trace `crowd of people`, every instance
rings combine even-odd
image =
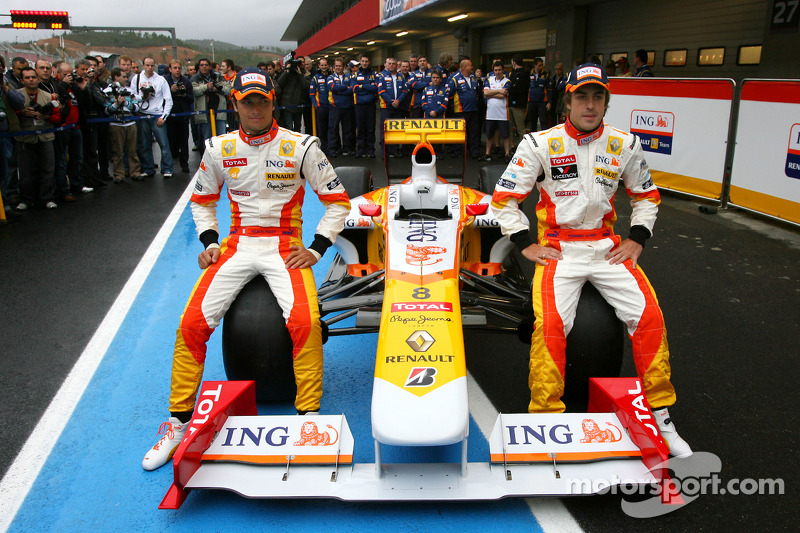
[[[73,63],[40,59],[32,67],[25,58],[15,57],[3,78],[0,105],[0,188],[6,211],[24,211],[37,204],[53,210],[61,202],[74,202],[76,197],[127,179],[138,181],[153,177],[158,169],[167,180],[175,174],[175,163],[187,174],[190,150],[203,152],[205,139],[239,127],[230,97],[234,75],[242,69],[231,59],[215,62],[205,58],[187,66],[176,60],[159,66],[151,56],[139,61],[125,55],[118,57],[116,68],[107,69],[103,56],[88,56]],[[468,56],[455,61],[450,53],[441,53],[435,63],[422,55],[412,54],[408,59],[388,57],[382,65],[373,69],[369,56],[317,60],[316,67],[308,56],[260,63],[256,66],[271,77],[276,90],[275,120],[286,129],[318,135],[321,149],[330,158],[341,156],[374,158],[377,154],[398,157],[397,147],[383,148],[383,122],[393,118],[463,118],[466,124],[468,154],[476,160],[491,161],[493,157],[509,161],[523,135],[564,122],[566,112],[563,102],[566,79],[563,63],[556,64],[552,74],[544,70],[543,60],[536,58],[528,71],[520,55],[513,55],[509,69],[501,57],[493,59],[489,68],[474,65]],[[652,76],[644,49],[635,53],[633,74],[625,57],[606,65],[609,76]],[[152,143],[160,145],[160,161],[154,161]],[[485,150],[480,146],[485,132]],[[599,57],[588,61],[600,64]]]

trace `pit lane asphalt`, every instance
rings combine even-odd
[[[697,211],[699,201],[665,191],[655,233],[640,261],[657,291],[667,323],[678,402],[671,412],[677,426],[696,451],[714,452],[722,459],[721,479],[784,479],[786,495],[707,495],[668,515],[642,522],[628,517],[620,510],[621,496],[607,495],[563,500],[582,527],[590,531],[623,531],[647,529],[652,531],[727,530],[734,524],[772,531],[789,529],[794,521],[794,506],[800,502],[796,485],[798,474],[797,384],[800,379],[797,342],[800,333],[800,229],[734,210],[708,216]],[[178,172],[170,181],[158,176],[143,182],[128,182],[79,197],[75,204],[61,204],[56,211],[32,210],[0,227],[0,416],[2,422],[0,472],[4,474],[191,178]],[[515,339],[484,333],[467,333],[468,368],[500,412],[523,412],[527,405],[527,349]],[[372,167],[377,188],[386,184],[382,159],[335,158],[334,164]],[[621,192],[617,201],[620,230],[628,225],[627,197]],[[468,160],[466,185],[476,186],[478,163]],[[442,162],[439,173],[457,172],[461,162],[451,157]],[[622,375],[635,375],[628,346]],[[124,431],[126,413],[119,413],[120,426],[97,431]],[[194,153],[190,167],[195,170],[199,160]]]

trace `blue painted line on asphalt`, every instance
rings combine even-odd
[[[155,441],[159,424],[166,419],[171,357],[178,319],[200,271],[194,267],[199,247],[191,213],[187,207],[85,392],[8,531],[77,531],[98,530],[179,532],[215,529],[230,531],[267,527],[271,530],[290,530],[310,526],[333,530],[361,531],[387,527],[393,530],[449,531],[542,530],[522,499],[481,502],[354,503],[331,500],[249,500],[225,491],[193,491],[180,511],[161,511],[156,508],[173,480],[170,467],[147,473],[141,467],[142,456]],[[325,372],[322,414],[345,413],[356,441],[355,462],[374,462],[369,415],[377,334],[333,338],[325,345]],[[384,446],[383,461],[460,462],[460,447],[403,449]],[[221,351],[221,332],[216,332],[209,343],[204,379],[225,380]],[[487,461],[489,446],[475,423],[470,421],[469,461]],[[307,195],[305,211],[307,244],[324,209],[313,194]],[[258,406],[261,414],[294,414],[293,405]],[[334,255],[332,249],[314,269],[318,284],[323,279]],[[219,208],[220,228],[228,226],[227,201]]]

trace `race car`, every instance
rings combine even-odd
[[[251,381],[205,382],[186,436],[174,456],[175,481],[159,507],[177,509],[192,489],[223,488],[254,498],[299,497],[328,497],[346,500],[433,500],[494,499],[511,496],[588,494],[605,488],[594,484],[575,486],[574,479],[615,480],[619,483],[671,484],[664,466],[668,455],[637,378],[597,378],[589,384],[588,413],[499,415],[489,441],[489,455],[484,462],[467,462],[469,415],[464,328],[479,328],[524,336],[531,319],[529,286],[512,252],[513,244],[501,234],[490,208],[490,194],[443,180],[437,173],[434,145],[464,142],[464,122],[458,119],[386,121],[386,144],[414,143],[409,178],[371,192],[366,173],[336,169],[351,197],[351,211],[335,246],[338,253],[318,293],[327,336],[378,332],[370,416],[375,449],[375,463],[353,463],[354,440],[345,416],[257,416],[255,384]],[[386,464],[381,461],[381,446],[444,446],[462,445],[460,464]],[[340,321],[355,316],[355,326],[335,327]],[[677,502],[675,491],[663,490],[665,501]],[[273,371],[269,387],[280,388]]]

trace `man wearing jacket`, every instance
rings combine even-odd
[[[540,131],[548,128],[548,114],[551,108],[552,94],[551,80],[543,69],[543,62],[541,58],[534,59],[534,68],[530,75],[530,86],[528,100],[528,111],[531,123],[531,131]]]
[[[411,106],[411,118],[422,118],[424,114],[422,103],[423,96],[427,88],[431,82],[431,74],[432,70],[428,67],[426,56],[421,56],[417,58],[417,69],[410,73],[413,77],[411,79],[410,88],[413,92]]]
[[[360,59],[360,66],[357,72],[349,80],[354,93],[356,127],[357,135],[357,148],[356,157],[375,157],[375,101],[378,87],[375,83],[375,75],[370,65],[370,58],[366,55],[362,55]]]
[[[152,177],[155,172],[152,144],[152,139],[155,138],[159,146],[161,154],[160,168],[164,178],[168,179],[172,177],[174,172],[172,156],[170,150],[166,126],[166,120],[170,113],[173,105],[172,92],[164,77],[155,74],[155,60],[151,57],[145,57],[142,63],[144,68],[140,73],[135,75],[131,83],[132,90],[142,101],[141,114],[147,118],[139,121],[137,125],[139,141],[139,149],[141,168],[140,177]]]
[[[53,147],[54,133],[41,133],[43,134],[23,135],[16,137],[16,150],[18,161],[19,176],[20,202],[17,206],[17,211],[24,211],[40,201],[48,209],[54,209],[58,206],[55,202],[56,186],[54,178],[54,152]],[[36,70],[30,67],[23,67],[20,73],[23,87],[16,90],[25,97],[24,107],[17,111],[21,131],[42,130],[57,126],[60,121],[60,111],[52,107],[53,95],[39,89],[39,78]]]
[[[128,83],[128,73],[114,67],[110,73],[110,85],[105,89],[106,101],[105,113],[115,119],[109,126],[111,160],[113,171],[113,179],[114,183],[120,183],[124,180],[125,174],[123,155],[126,153],[132,179],[139,180],[140,166],[137,147],[138,142],[137,125],[132,118],[139,110],[141,103],[140,98],[129,90]]]
[[[599,65],[588,63],[572,69],[566,84],[565,103],[569,112],[566,123],[544,131],[526,135],[507,169],[498,181],[492,197],[492,206],[503,233],[511,238],[525,258],[536,263],[532,289],[535,320],[529,366],[530,412],[563,412],[566,339],[573,325],[582,286],[589,281],[615,310],[617,316],[626,326],[631,339],[634,362],[648,402],[671,455],[681,457],[691,455],[692,449],[678,434],[667,410],[676,401],[675,390],[671,382],[670,356],[664,319],[653,288],[638,264],[646,240],[652,235],[660,198],[637,137],[602,123],[610,97],[608,76]],[[623,185],[631,198],[630,235],[624,239],[615,233],[615,193]],[[536,207],[538,233],[530,233],[528,220],[518,206],[535,188],[539,190],[539,202]]]
[[[398,65],[396,59],[391,57],[386,59],[384,66],[386,67],[381,73],[376,76],[376,82],[378,86],[378,95],[380,98],[381,113],[380,118],[380,126],[381,130],[380,134],[381,144],[384,154],[394,157],[397,150],[387,150],[384,146],[384,124],[387,119],[397,118],[401,118],[401,103],[406,95],[408,90],[404,80],[397,70]]]
[[[323,58],[319,60],[319,70],[313,75],[310,83],[309,92],[310,99],[315,110],[316,134],[320,140],[320,148],[324,153],[330,157],[328,134],[329,113],[330,109],[329,95],[327,85],[327,79],[330,74],[327,59]]]
[[[212,131],[209,114],[205,113],[213,109],[215,113],[215,120],[216,136],[226,132],[226,121],[225,114],[216,114],[226,109],[226,97],[231,91],[231,86],[223,77],[212,70],[210,60],[202,57],[198,62],[198,71],[191,79],[193,90],[195,109],[199,113],[194,117],[203,141],[207,140],[212,137]],[[205,143],[201,142],[200,147],[201,154],[204,149]]]
[[[515,54],[512,58],[512,70],[509,76],[510,86],[508,97],[510,136],[511,149],[514,150],[526,132],[526,113],[530,81],[528,72],[523,65],[523,59],[521,55]]]
[[[352,145],[351,130],[352,126],[351,119],[351,113],[353,105],[353,91],[348,78],[344,72],[344,59],[338,58],[334,61],[334,72],[326,80],[331,106],[329,114],[329,128],[328,141],[329,157],[335,157],[341,148],[341,155],[349,155],[348,147]],[[339,133],[341,127],[341,145]]]
[[[480,156],[480,120],[478,106],[478,93],[479,87],[477,79],[473,74],[473,66],[471,60],[463,59],[459,66],[460,70],[449,78],[447,83],[449,99],[452,103],[455,114],[453,118],[463,118],[466,122],[467,148],[472,158],[477,160]]]
[[[188,160],[189,156],[189,116],[174,116],[175,114],[191,112],[194,100],[192,85],[188,77],[182,75],[181,63],[177,60],[172,60],[169,65],[169,72],[164,76],[169,86],[173,101],[172,114],[166,121],[167,135],[172,158],[180,163],[181,170],[185,173],[189,172]]]

